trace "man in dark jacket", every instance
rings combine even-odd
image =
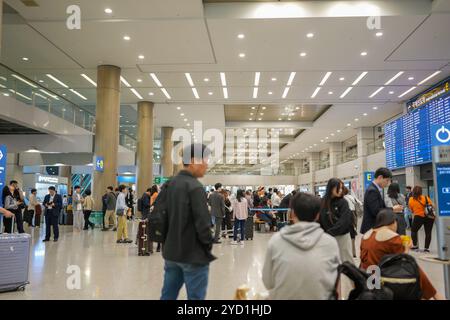
[[[215,191],[208,197],[208,202],[211,208],[211,214],[214,218],[215,230],[214,243],[220,243],[220,239],[222,223],[225,216],[225,206],[224,197],[221,193],[222,183],[215,183]]]
[[[56,188],[52,186],[48,188],[49,192],[50,193],[45,196],[43,204],[46,209],[45,212],[46,234],[43,242],[50,241],[51,230],[51,226],[53,227],[54,241],[58,241],[59,233],[59,229],[58,222],[62,207],[62,199],[60,195],[56,193]]]
[[[150,194],[151,192],[151,188],[148,188],[141,198],[142,204],[142,218],[143,220],[148,218],[149,213],[150,215],[151,202],[151,198]]]
[[[207,201],[203,186],[197,179],[203,177],[208,167],[207,160],[209,151],[204,144],[193,144],[183,149],[183,161],[184,169],[179,172],[177,176],[171,179],[167,189],[167,214],[168,226],[166,239],[163,248],[163,257],[165,261],[165,267],[164,282],[161,295],[161,300],[176,300],[181,288],[185,283],[188,300],[201,300],[205,299],[208,282],[209,265],[215,258],[211,253],[213,241],[210,227],[211,223],[207,205]]]
[[[380,210],[386,208],[384,197],[384,188],[388,187],[391,182],[392,177],[392,173],[389,169],[385,168],[380,168],[376,170],[372,184],[369,186],[365,192],[364,199],[364,212],[363,219],[360,231],[363,234],[375,226],[376,217]],[[402,206],[397,205],[393,207],[394,212],[398,212],[403,210]]]

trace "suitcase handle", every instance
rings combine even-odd
[[[12,217],[7,218],[3,215],[2,214],[2,219],[0,219],[0,234],[4,233],[3,232],[3,219],[12,219],[12,223],[11,228],[12,228],[11,233],[14,233],[15,218],[15,214],[13,213]]]

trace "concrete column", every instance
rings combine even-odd
[[[138,104],[138,129],[136,169],[137,185],[137,195],[140,197],[153,183],[153,129],[154,131],[153,122],[153,108],[154,104],[152,102],[144,101],[140,101]]]
[[[63,166],[59,168],[59,174],[62,178],[63,177],[67,178],[68,181],[67,188],[69,194],[72,188],[72,183],[71,179],[72,175],[72,167],[70,166]]]
[[[101,198],[108,186],[117,186],[117,164],[119,140],[120,102],[120,80],[121,70],[119,67],[108,65],[100,65],[97,70],[97,98],[96,109],[95,132],[95,146],[93,163],[95,163],[95,158],[99,156],[104,158],[104,167],[103,172],[94,171],[93,176],[93,194],[95,201],[95,210],[101,210],[102,204]]]
[[[303,160],[301,159],[298,160],[294,159],[293,162],[294,174],[296,177],[300,176],[301,172],[301,171]]]
[[[312,152],[308,154],[308,159],[310,167],[310,174],[309,172],[310,178],[310,184],[309,188],[311,192],[312,193],[316,192],[314,188],[316,180],[315,175],[316,171],[319,170],[320,152]]]
[[[19,154],[17,153],[9,153],[8,152],[7,157],[6,178],[5,185],[9,185],[9,181],[14,180],[16,180],[19,184],[20,188],[22,189],[24,188],[23,183],[23,166],[19,166]],[[0,3],[1,5],[1,0]]]
[[[171,138],[173,131],[173,127],[162,127],[161,142],[162,151],[161,164],[161,175],[164,177],[169,177],[173,176],[174,172],[174,165],[172,157],[173,147],[173,142]]]
[[[340,160],[342,157],[342,153],[343,149],[342,142],[332,142],[327,145],[329,145],[329,149],[330,169],[330,177],[336,177],[337,175],[337,166],[340,162]]]
[[[406,185],[413,187],[416,186],[421,186],[425,191],[427,188],[427,181],[422,180],[420,177],[420,167],[418,166],[414,166],[412,167],[407,167],[405,170],[406,181]]]
[[[358,159],[357,164],[358,168],[356,170],[358,175],[358,179],[360,188],[357,195],[361,198],[365,191],[364,188],[364,173],[367,169],[367,159],[368,151],[367,144],[374,141],[373,128],[371,127],[361,127],[357,129],[357,143]]]

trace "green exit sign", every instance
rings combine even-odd
[[[155,177],[154,180],[154,184],[155,184],[159,185],[164,183],[170,179],[166,177]]]

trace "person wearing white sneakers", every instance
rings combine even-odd
[[[230,244],[235,245],[239,243],[243,245],[245,228],[245,222],[248,217],[248,203],[245,197],[244,190],[240,189],[237,192],[236,200],[232,204],[233,209],[234,227],[234,237],[232,243]],[[238,243],[237,239],[237,233],[239,228],[240,230],[240,238]]]

